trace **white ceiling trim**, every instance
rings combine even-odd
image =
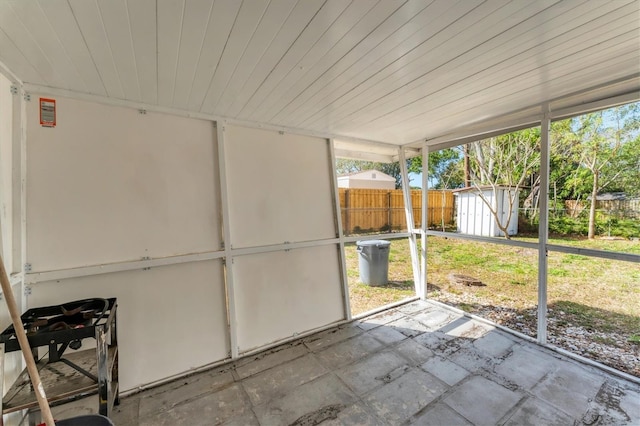
[[[220,123],[226,123],[245,127],[318,137],[328,139],[333,139],[338,145],[345,142],[357,144],[361,148],[363,153],[382,150],[396,153],[399,145],[397,144],[323,132],[312,131],[307,129],[299,129],[286,126],[281,126],[236,119],[217,115],[195,112],[140,102],[118,99],[102,96],[76,92],[70,90],[37,85],[29,83],[25,83],[12,79],[15,83],[21,87],[24,93],[52,96],[58,96],[113,106],[117,106],[152,112],[162,113]],[[5,71],[0,61],[0,72]],[[388,159],[394,156],[383,156],[382,158]],[[409,150],[410,154],[418,151],[416,150]],[[11,79],[10,74],[5,75]]]

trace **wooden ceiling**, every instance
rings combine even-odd
[[[437,142],[470,129],[500,128],[539,117],[542,102],[565,107],[623,94],[640,95],[640,0],[512,0],[418,0],[243,0],[0,0],[0,63],[33,91],[90,95],[253,123],[401,145],[432,139]]]

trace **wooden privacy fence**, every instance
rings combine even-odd
[[[339,188],[339,192],[343,227],[345,235],[354,233],[399,230],[407,229],[402,190],[358,189]],[[441,226],[444,221],[445,226],[454,225],[454,196],[450,190],[428,190],[428,227]],[[422,190],[411,190],[411,196],[414,218],[414,227],[421,227],[421,204]]]
[[[632,199],[614,200],[596,200],[596,210],[604,214],[610,215],[621,218],[640,218],[640,198],[630,198]],[[588,212],[590,204],[590,201],[578,200],[565,200],[565,208],[569,217],[577,217],[584,211]]]

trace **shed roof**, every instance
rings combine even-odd
[[[364,170],[366,171],[361,171],[347,174],[339,175],[338,178],[359,179],[373,179],[381,181],[391,181],[395,182],[395,178],[385,173],[381,172],[377,170]]]
[[[26,91],[98,99],[177,112],[205,118],[234,120],[240,123],[335,137],[338,155],[382,161],[397,153],[397,146],[419,147],[425,140],[436,148],[465,137],[537,124],[547,102],[554,117],[640,99],[640,0],[589,1],[573,0],[501,1],[400,0],[368,1],[321,0],[171,1],[72,1],[0,0],[0,69],[25,85]]]

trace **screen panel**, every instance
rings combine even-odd
[[[344,309],[340,279],[338,249],[336,245],[325,245],[316,247],[243,256],[234,258],[234,283],[236,302],[236,315],[238,327],[238,343],[241,352],[246,351],[319,327],[344,319]]]
[[[212,122],[149,112],[142,114],[137,110],[61,98],[56,99],[56,128],[39,125],[37,96],[34,102],[28,102],[28,122],[27,145],[28,154],[27,205],[28,260],[34,271],[55,270],[89,265],[218,250],[220,243],[220,230],[218,208],[219,191],[215,127]]]
[[[336,237],[328,145],[327,140],[319,138],[225,125],[225,144],[232,244],[233,248],[279,244],[286,242],[306,241]]]

